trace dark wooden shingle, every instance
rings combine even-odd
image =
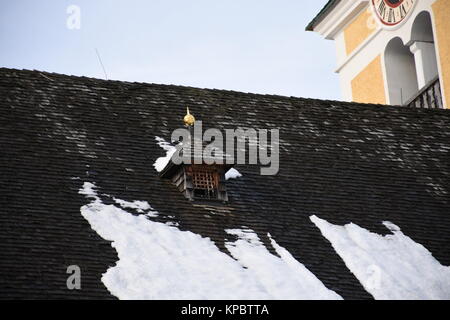
[[[450,265],[450,187],[450,113],[446,110],[426,110],[254,94],[176,86],[110,81],[49,73],[1,68],[0,75],[0,298],[113,298],[101,282],[101,275],[118,260],[115,250],[93,230],[80,214],[80,208],[89,201],[77,192],[85,181],[95,182],[101,192],[125,200],[146,200],[159,212],[161,221],[176,220],[182,228],[210,238],[226,253],[224,243],[229,237],[224,230],[245,226],[254,230],[269,248],[268,233],[311,271],[329,288],[348,299],[371,299],[309,218],[312,214],[335,224],[355,223],[374,232],[384,234],[388,232],[380,222],[387,220],[399,225],[404,233],[423,245],[444,265]],[[277,176],[261,176],[256,166],[236,166],[244,177],[226,182],[231,204],[223,208],[197,206],[186,200],[169,181],[161,180],[151,164],[166,153],[156,144],[155,135],[169,140],[172,130],[181,126],[186,105],[208,128],[280,128],[280,170]],[[69,291],[66,287],[66,267],[75,264],[82,269],[82,291]]]

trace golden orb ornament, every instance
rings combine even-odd
[[[190,114],[189,109],[188,107],[187,109],[187,113],[184,118],[184,123],[186,126],[190,126],[194,125],[195,121],[195,117],[194,116]]]

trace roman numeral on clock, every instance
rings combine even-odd
[[[389,8],[388,19],[388,23],[395,23],[394,10],[391,8]]]
[[[380,17],[382,17],[384,19],[386,11],[386,5],[384,1],[382,0],[381,0],[378,8],[378,13],[379,11]]]
[[[405,7],[405,4],[401,4],[400,9],[400,14],[402,19],[407,15],[407,11]]]

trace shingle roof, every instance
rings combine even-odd
[[[34,71],[25,71],[0,68],[0,171],[0,208],[0,298],[112,298],[100,280],[102,274],[117,261],[116,251],[93,230],[80,214],[80,207],[86,204],[86,199],[78,193],[84,181],[95,182],[102,192],[126,200],[147,200],[161,215],[160,220],[173,215],[181,228],[211,238],[224,253],[225,230],[246,226],[256,231],[262,240],[268,245],[267,232],[317,276],[327,287],[348,299],[367,299],[371,298],[308,218],[314,214],[335,224],[354,223],[380,234],[388,233],[380,222],[387,220],[400,226],[403,232],[429,249],[442,265],[450,265],[450,203],[448,193],[450,189],[450,113],[446,110],[430,110],[328,101],[166,85],[110,81]],[[256,166],[236,166],[244,177],[227,182],[231,203],[223,210],[192,205],[168,182],[159,178],[151,164],[165,152],[155,142],[155,135],[169,140],[171,131],[180,126],[185,106],[189,106],[196,118],[204,121],[204,127],[226,128],[247,127],[280,129],[280,172],[276,177],[261,176]],[[75,264],[83,269],[82,291],[69,291],[66,287],[66,267]]]
[[[321,22],[326,15],[333,9],[337,6],[336,5],[342,0],[329,0],[326,4],[321,10],[307,26],[305,31],[313,31],[316,25]]]

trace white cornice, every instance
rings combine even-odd
[[[356,15],[360,13],[362,9],[366,8],[370,0],[343,0],[319,23],[318,23],[314,30],[326,38],[326,39],[333,40],[338,32],[342,30]]]

